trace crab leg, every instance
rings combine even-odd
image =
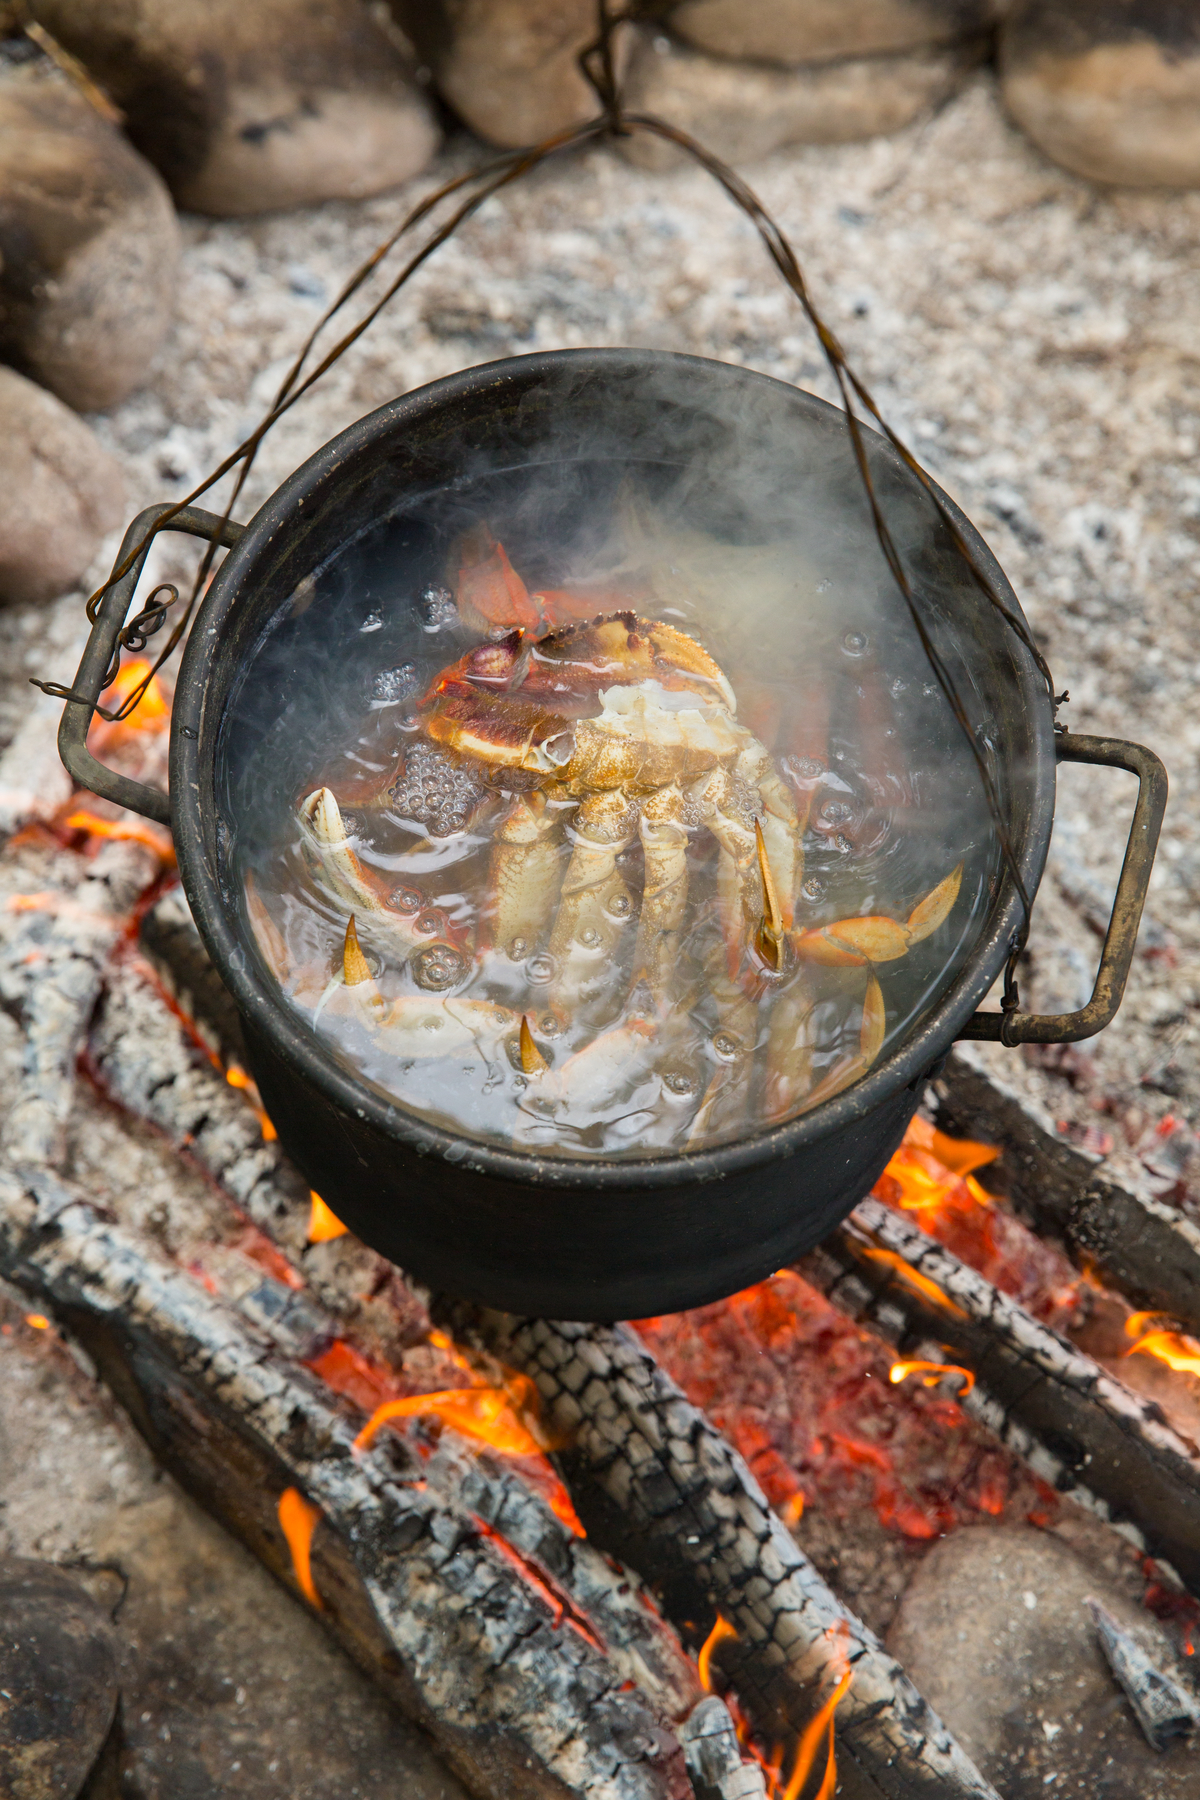
[[[561,883],[560,858],[561,825],[558,816],[548,808],[544,793],[517,794],[496,831],[491,864],[491,885],[494,898],[493,937],[495,944],[517,960],[534,950],[552,913]]]
[[[831,966],[866,966],[896,960],[938,928],[950,914],[960,891],[963,868],[961,863],[915,906],[904,924],[881,915],[839,920],[830,925],[792,933],[792,943],[797,955],[804,960]]]
[[[541,623],[538,609],[521,578],[513,568],[504,548],[494,537],[486,524],[480,523],[460,538],[454,584],[457,603],[468,623],[481,623],[484,627],[506,625],[536,631]]]
[[[554,1003],[570,1011],[577,1003],[593,997],[613,971],[619,938],[634,911],[631,895],[616,865],[617,856],[634,840],[635,812],[620,789],[590,795],[582,801],[570,831],[574,843],[548,951],[559,965],[552,992]]]
[[[336,799],[329,788],[321,788],[308,796],[300,805],[298,816],[305,847],[320,879],[329,894],[347,908],[386,928],[402,945],[406,954],[430,940],[415,929],[416,914],[408,916],[397,913],[386,905],[353,849]]]
[[[741,1124],[747,1116],[758,1026],[758,1007],[728,975],[723,948],[715,944],[706,959],[707,984],[719,1007],[719,1023],[710,1040],[716,1066],[688,1133],[687,1148],[703,1148],[719,1132]]]
[[[677,963],[680,933],[687,904],[688,878],[686,858],[688,831],[682,822],[683,794],[675,783],[656,790],[643,804],[639,824],[645,867],[645,883],[635,956],[635,980],[645,976],[655,1003],[661,1006],[666,1002]]]
[[[768,1029],[767,1066],[763,1100],[763,1117],[769,1122],[778,1122],[798,1111],[809,1095],[812,1085],[812,1055],[816,1037],[814,1015],[816,1002],[808,981],[800,974],[777,999],[772,1010]]]
[[[755,944],[768,909],[758,845],[773,881],[777,933],[789,930],[801,868],[800,835],[792,797],[755,739],[750,745],[739,757],[736,773],[720,768],[699,784],[697,796],[705,808],[707,822],[720,847],[717,879],[719,910],[731,976],[740,970],[747,945]],[[748,786],[756,798],[756,810],[748,815],[737,788]]]

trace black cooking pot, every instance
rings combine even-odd
[[[1025,890],[1035,893],[1045,864],[1054,806],[1056,756],[1120,766],[1139,775],[1139,799],[1094,997],[1083,1011],[1057,1018],[975,1011],[1003,968],[1023,913],[1012,875],[1002,874],[976,941],[934,1004],[858,1083],[790,1123],[750,1131],[743,1140],[706,1151],[616,1161],[544,1156],[484,1144],[428,1124],[356,1078],[286,1003],[258,951],[229,854],[236,822],[223,814],[223,731],[231,696],[272,622],[338,548],[369,533],[406,495],[443,490],[486,460],[515,467],[562,455],[574,429],[592,456],[619,458],[642,433],[659,445],[739,419],[761,449],[763,419],[776,434],[794,431],[798,456],[845,457],[843,417],[814,397],[754,373],[701,359],[619,350],[557,352],[472,368],[395,401],[352,426],[305,463],[243,528],[192,508],[150,508],[129,528],[122,560],[154,525],[219,539],[230,550],[203,600],[183,658],[171,722],[170,797],[102,768],[86,749],[85,733],[145,555],[108,591],[63,719],[59,748],[76,782],[172,827],[184,887],[200,932],[242,1015],[251,1070],[286,1152],[341,1219],[364,1241],[432,1286],[517,1312],[581,1319],[636,1317],[698,1305],[748,1285],[818,1243],[871,1187],[902,1138],[928,1078],[957,1036],[1062,1042],[1098,1031],[1115,1013],[1128,971],[1166,795],[1159,759],[1137,746],[1055,733],[1049,696],[1030,655],[971,581],[915,480],[885,441],[868,433],[876,482],[885,500],[920,503],[928,518],[925,568],[953,590],[965,647],[992,709],[996,781]],[[1019,617],[1018,602],[980,536],[944,495],[943,503],[1006,605]]]

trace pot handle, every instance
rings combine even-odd
[[[1112,1021],[1121,1003],[1133,955],[1167,799],[1168,775],[1158,756],[1145,747],[1123,740],[1062,732],[1055,739],[1058,760],[1122,768],[1138,776],[1139,792],[1092,995],[1081,1011],[1055,1015],[977,1011],[958,1035],[965,1039],[996,1041],[1012,1046],[1022,1043],[1063,1043],[1079,1041],[1095,1035]]]
[[[60,757],[76,784],[103,798],[169,827],[171,820],[170,797],[162,790],[121,775],[102,765],[87,748],[86,736],[102,690],[103,681],[160,520],[171,515],[162,529],[180,531],[232,548],[247,528],[196,507],[161,505],[149,507],[136,517],[125,534],[114,568],[119,568],[137,544],[148,537],[148,541],[124,575],[108,588],[97,614],[72,689],[79,698],[67,700],[58,734]]]

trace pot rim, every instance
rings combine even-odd
[[[764,1127],[717,1148],[624,1159],[542,1155],[493,1145],[431,1124],[368,1086],[341,1064],[273,989],[235,930],[204,840],[203,808],[217,814],[212,778],[225,701],[215,717],[209,704],[209,659],[246,580],[273,539],[296,523],[311,491],[340,463],[482,386],[530,382],[570,364],[580,378],[671,361],[711,380],[713,370],[768,383],[841,422],[841,411],[791,383],[715,359],[649,350],[604,348],[552,351],[502,359],[456,372],[388,402],[332,438],[293,472],[261,506],[221,565],[201,604],[183,655],[172,714],[170,756],[172,827],[183,887],[213,962],[246,1017],[340,1109],[414,1150],[497,1180],[551,1188],[658,1189],[713,1180],[785,1157],[872,1111],[889,1094],[927,1078],[1000,973],[1022,919],[1022,903],[1009,869],[1004,869],[990,928],[971,950],[962,969],[922,1022],[890,1053],[850,1087],[793,1120]],[[1027,649],[1013,639],[1019,684],[1033,703],[1031,770],[1033,801],[1018,865],[1031,901],[1043,874],[1054,810],[1055,764],[1052,711]],[[1024,619],[1017,597],[985,542],[958,506],[931,480],[930,486],[1017,618]],[[900,460],[885,438],[871,431],[881,454]]]

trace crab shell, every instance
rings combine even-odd
[[[620,788],[645,794],[669,782],[694,778],[737,756],[746,734],[734,723],[735,697],[724,672],[694,640],[670,625],[621,613],[566,628],[534,641],[519,631],[478,647],[438,675],[422,703],[425,734],[448,749],[502,768],[514,768],[555,779],[573,794]]]

